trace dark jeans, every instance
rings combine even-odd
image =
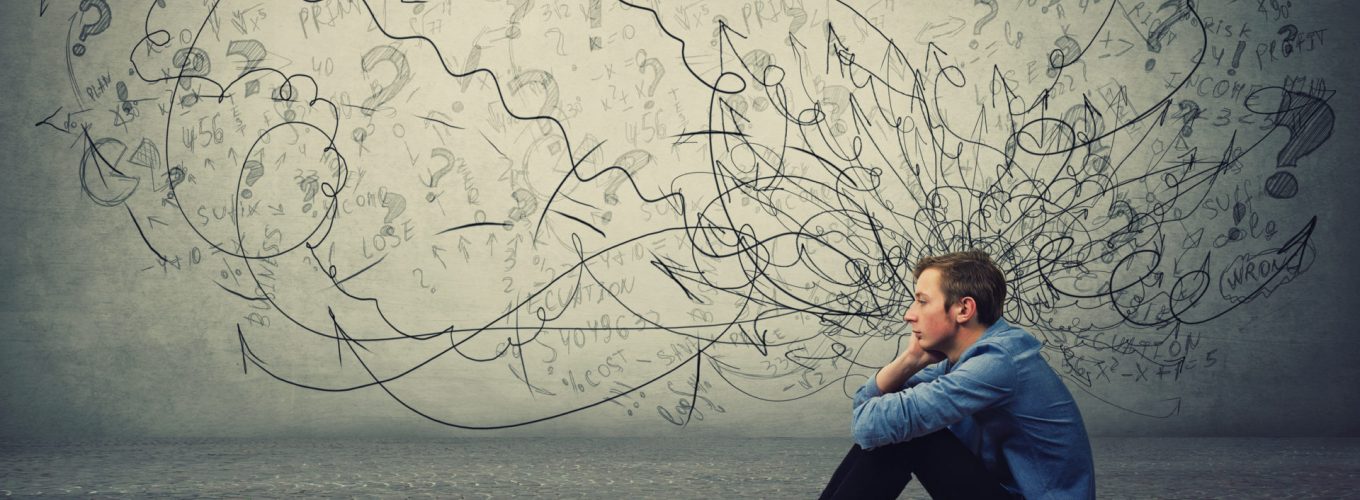
[[[970,499],[1013,498],[975,455],[947,428],[936,432],[904,442],[880,447],[867,451],[855,444],[839,465],[820,498],[897,498],[914,474],[932,498],[963,498]]]

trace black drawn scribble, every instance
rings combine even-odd
[[[975,248],[991,252],[1011,282],[1004,316],[1040,336],[1048,359],[1075,388],[1132,413],[1162,418],[1177,414],[1182,402],[1171,383],[1222,362],[1212,344],[1232,334],[1211,329],[1213,320],[1269,294],[1310,268],[1317,220],[1274,220],[1273,208],[1306,190],[1298,166],[1329,139],[1335,118],[1325,80],[1301,78],[1257,84],[1210,75],[1246,73],[1241,52],[1207,68],[1214,43],[1194,2],[1166,1],[1151,15],[1120,1],[1016,7],[978,1],[987,13],[972,24],[949,13],[955,3],[834,2],[814,8],[797,1],[672,6],[638,0],[565,4],[343,1],[254,4],[226,1],[110,7],[94,0],[73,15],[68,65],[77,112],[58,110],[36,124],[78,139],[84,193],[99,206],[124,206],[162,271],[200,269],[247,311],[235,327],[244,370],[315,391],[379,390],[425,419],[453,427],[488,429],[532,424],[598,407],[655,414],[676,426],[728,410],[715,399],[728,388],[762,401],[792,401],[830,389],[849,392],[904,347],[902,316],[912,300],[910,266],[924,255]],[[1042,15],[1064,19],[1062,30],[1013,25],[1005,16]],[[1160,400],[1121,401],[1121,386],[1164,386]],[[127,72],[77,73],[89,61],[119,54]],[[466,400],[472,382],[494,386],[503,401]],[[114,51],[93,46],[121,33],[130,42]],[[1295,27],[1286,56],[1308,50]],[[300,47],[276,44],[264,34],[304,39]],[[1136,73],[1154,84],[1125,84],[1119,75]],[[81,115],[114,114],[112,125]],[[488,405],[506,409],[484,419]]]

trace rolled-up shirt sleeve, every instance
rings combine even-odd
[[[877,384],[876,375],[870,377],[858,390],[854,396],[852,405],[852,409],[857,409],[871,398],[883,395]],[[899,391],[923,383],[933,380],[938,377],[943,368],[943,363],[937,363],[928,366],[912,376],[897,390]]]
[[[1003,401],[1013,390],[1015,370],[1008,354],[995,346],[982,346],[979,350],[947,374],[938,374],[940,364],[927,368],[938,370],[934,374],[922,369],[921,378],[913,376],[900,391],[884,394],[878,389],[876,381],[873,377],[855,394],[852,424],[852,435],[856,443],[866,450],[894,443],[906,441],[944,428],[961,420],[965,417]]]

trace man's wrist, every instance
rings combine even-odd
[[[899,357],[881,369],[876,378],[880,391],[886,394],[897,390],[912,376],[928,365],[926,360],[915,360]]]
[[[929,360],[925,358],[919,358],[915,359],[907,359],[899,360],[899,365],[897,368],[900,372],[904,381],[929,365]]]

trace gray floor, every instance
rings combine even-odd
[[[310,441],[204,441],[44,444],[0,443],[0,495],[232,497],[321,496],[438,497],[741,498],[815,498],[850,444],[842,439],[538,439],[473,439],[432,442]],[[1093,440],[1101,498],[1360,498],[1360,439],[1187,439],[1106,438]],[[901,497],[926,498],[914,481]]]

